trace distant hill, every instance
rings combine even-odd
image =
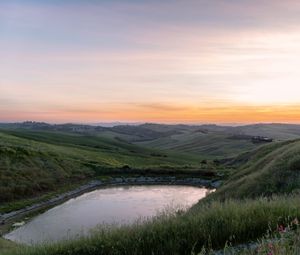
[[[170,134],[150,140],[144,141],[134,141],[134,143],[145,147],[165,149],[167,150],[191,153],[208,157],[217,157],[219,158],[234,157],[243,152],[251,150],[259,147],[264,143],[253,143],[253,137],[257,136],[270,138],[276,141],[280,141],[300,138],[300,125],[278,124],[259,124],[234,127],[228,126],[206,125],[197,126],[175,125],[166,125],[146,124],[142,127],[165,133],[168,132]]]
[[[22,123],[18,123],[0,124],[0,128],[12,130],[22,129],[38,131],[54,131],[85,135],[91,135],[111,139],[116,139],[120,141],[154,149],[160,149],[197,155],[202,157],[213,158],[223,158],[234,157],[241,153],[254,149],[262,145],[262,143],[254,144],[251,138],[255,136],[270,138],[276,141],[281,141],[300,138],[300,125],[284,124],[259,124],[240,126],[197,125],[185,125],[181,124],[175,125],[159,124],[149,123],[138,125],[120,125],[108,127],[74,124],[60,124],[52,125],[40,122],[26,122]]]
[[[251,125],[236,127],[233,128],[234,132],[253,136],[267,136],[273,138],[277,140],[284,140],[295,139],[300,138],[300,125],[290,124],[254,124],[256,125]]]

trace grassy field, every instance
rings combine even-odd
[[[300,125],[290,124],[278,124],[274,123],[272,124],[260,124],[248,125],[234,128],[236,133],[241,133],[249,135],[258,136],[264,136],[271,137],[277,140],[282,140],[280,141],[298,139],[300,135]]]
[[[13,249],[19,248],[20,246],[15,243],[4,239],[0,237],[0,254],[4,253]]]
[[[259,124],[234,127],[226,126],[207,125],[197,126],[147,124],[141,126],[143,127],[157,132],[161,132],[166,135],[144,141],[135,140],[135,143],[144,146],[151,148],[158,148],[181,152],[186,152],[204,156],[208,158],[222,158],[235,157],[239,154],[259,147],[262,144],[253,144],[249,138],[252,136],[264,136],[272,138],[277,141],[281,141],[300,138],[300,125],[274,124]]]
[[[54,190],[50,190],[46,192],[43,192],[35,193],[34,196],[30,197],[25,196],[25,197],[19,199],[1,203],[0,206],[0,213],[6,213],[14,211],[19,210],[26,207],[31,205],[49,200],[54,197],[73,190],[87,183],[88,182],[84,180],[82,181],[77,181],[74,183],[65,183],[65,184],[61,186],[57,186]]]
[[[6,249],[0,254],[11,255],[21,254],[28,255],[58,255],[70,254],[74,255],[123,254],[133,255],[172,254],[202,254],[203,247],[209,250],[214,249],[221,249],[229,245],[243,244],[250,241],[261,242],[259,246],[261,250],[243,250],[239,254],[269,254],[270,241],[276,249],[272,254],[299,254],[299,232],[298,228],[300,216],[300,198],[299,194],[300,184],[300,140],[276,142],[242,154],[225,164],[231,169],[231,174],[223,186],[193,207],[187,213],[179,212],[169,212],[143,224],[138,223],[132,226],[99,229],[90,237],[43,246]],[[1,135],[1,148],[24,148],[32,150],[43,159],[50,153],[50,159],[71,159],[81,163],[92,161],[102,166],[116,166],[126,164],[133,160],[130,165],[142,166],[146,163],[157,167],[168,158],[168,166],[184,165],[188,162],[198,162],[196,158],[185,156],[177,157],[173,155],[149,157],[153,151],[147,148],[132,154],[131,150],[137,146],[117,140],[115,145],[109,142],[111,138],[86,139],[80,135],[57,133],[52,135],[47,132],[30,132],[10,131]],[[97,139],[111,147],[107,149],[94,147]],[[119,143],[125,144],[116,154],[112,153],[114,145],[119,149]],[[119,163],[108,163],[107,158],[114,158]],[[87,167],[82,169],[85,173],[94,170]],[[289,229],[288,235],[283,235],[286,231],[278,231]],[[260,239],[268,234],[272,237],[269,241],[268,237]],[[34,162],[31,157],[29,162]],[[19,158],[16,162],[22,162]]]
[[[280,194],[300,191],[300,141],[298,140],[272,144],[264,147],[254,152],[243,155],[235,160],[244,162],[232,175],[222,187],[208,199],[219,199],[224,200],[230,198],[254,198],[258,196],[269,196],[275,194]]]
[[[175,151],[188,153],[200,155],[209,159],[216,158],[224,158],[235,157],[240,153],[255,149],[260,145],[251,143],[251,141],[242,139],[232,139],[230,135],[222,133],[212,133],[192,132],[187,133],[177,134],[170,136],[161,138],[150,141],[140,142],[135,143],[139,145],[151,148],[158,148],[171,151]]]
[[[122,142],[132,143],[156,149],[165,149],[182,153],[182,152],[196,155],[205,158],[223,158],[234,157],[238,154],[255,148],[259,145],[251,142],[251,136],[265,136],[270,137],[277,141],[280,141],[299,138],[300,134],[300,125],[276,124],[260,124],[232,127],[234,126],[200,125],[170,125],[154,124],[130,125],[123,125],[111,127],[107,127],[71,124],[51,125],[46,123],[26,122],[24,123],[0,124],[0,128],[14,130],[41,131],[56,132],[54,133],[62,132],[70,134],[79,134],[92,137],[97,137],[103,140],[107,139]]]
[[[0,134],[0,202],[3,202],[31,196],[37,193],[52,190],[58,186],[62,186],[69,182],[79,182],[97,175],[106,174],[110,174],[118,168],[120,173],[125,165],[127,169],[172,169],[187,168],[192,169],[200,166],[199,160],[196,156],[184,154],[173,153],[167,153],[156,150],[147,149],[116,140],[100,138],[84,135],[47,132],[37,132],[21,130],[9,131],[2,130]]]

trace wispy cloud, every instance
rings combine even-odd
[[[0,2],[0,79],[1,119],[9,115],[4,112],[10,112],[11,118],[55,118],[70,120],[76,118],[97,120],[106,119],[150,120],[183,121],[199,120],[224,121],[225,117],[232,122],[245,121],[244,116],[249,115],[250,120],[269,121],[273,114],[255,111],[255,107],[273,110],[274,120],[282,111],[281,119],[298,121],[296,113],[300,104],[299,93],[300,76],[298,72],[300,47],[300,3],[295,0],[249,0],[241,1],[209,0],[125,1],[25,1],[12,0]],[[290,115],[287,109],[293,109]]]

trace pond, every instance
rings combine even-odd
[[[204,188],[185,186],[162,185],[124,186],[104,188],[89,192],[70,200],[47,211],[35,217],[23,226],[16,229],[6,235],[5,238],[19,243],[34,244],[53,242],[73,238],[84,235],[88,235],[95,227],[103,225],[115,225],[130,224],[138,220],[143,220],[152,217],[165,210],[176,209],[187,209],[206,196],[208,189]]]

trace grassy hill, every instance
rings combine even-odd
[[[120,126],[110,129],[110,131],[104,131],[98,134],[99,136],[106,135],[113,137],[118,137],[126,141],[145,147],[193,154],[208,158],[226,158],[235,157],[240,153],[249,151],[259,147],[263,144],[253,144],[251,140],[252,136],[263,136],[272,138],[276,141],[281,141],[300,138],[300,125],[278,124],[261,124],[240,126],[234,127],[228,126],[206,125],[196,125],[192,126],[186,125],[173,125],[151,124],[144,124],[137,126]]]
[[[241,155],[229,164],[237,168],[232,175],[222,187],[192,208],[188,213],[165,215],[147,224],[113,229],[109,231],[101,231],[91,238],[62,243],[58,245],[43,247],[29,251],[25,254],[37,254],[42,251],[46,251],[46,254],[63,254],[68,251],[72,254],[196,254],[203,251],[203,247],[217,249],[224,247],[229,242],[233,245],[255,240],[268,233],[269,243],[279,240],[274,244],[280,252],[288,249],[295,252],[290,254],[296,255],[298,250],[296,244],[286,242],[298,240],[293,230],[298,228],[296,219],[300,218],[299,195],[294,194],[300,187],[300,140],[280,142],[271,144]],[[279,224],[289,229],[286,238],[277,230]],[[267,252],[270,246],[266,244]],[[250,251],[243,254],[253,254]],[[283,253],[271,253],[275,254],[285,254]]]
[[[216,198],[224,200],[230,198],[252,198],[260,196],[269,196],[275,194],[291,193],[300,190],[300,140],[292,140],[289,141],[278,143],[263,147],[253,152],[244,154],[238,157],[233,164],[242,164],[238,168],[227,181],[216,193],[211,196],[211,200]]]
[[[196,126],[174,125],[166,125],[146,124],[142,126],[145,128],[152,129],[158,132],[169,132],[169,135],[145,141],[137,141],[134,143],[151,148],[159,148],[173,151],[186,152],[201,155],[204,157],[213,158],[213,157],[222,158],[235,157],[239,154],[259,147],[262,144],[253,144],[251,141],[251,137],[256,136],[263,136],[272,138],[277,141],[282,140],[296,139],[300,137],[300,125],[276,124],[262,124],[233,127],[228,126],[206,125]]]
[[[222,133],[206,133],[199,131],[195,131],[193,132],[183,133],[157,139],[151,141],[141,142],[136,142],[135,144],[155,149],[156,148],[173,151],[189,153],[198,155],[203,157],[210,158],[224,158],[235,157],[240,153],[254,149],[261,145],[253,144],[249,138],[245,139],[236,139],[230,135]]]
[[[197,125],[176,125],[154,124],[149,123],[140,125],[122,125],[110,127],[93,126],[89,125],[67,124],[51,125],[46,123],[32,122],[21,123],[0,124],[0,128],[12,130],[19,130],[17,129],[27,130],[55,132],[60,132],[72,134],[79,134],[87,136],[96,136],[105,139],[117,140],[142,146],[154,149],[164,149],[176,152],[180,152],[198,155],[203,158],[222,158],[235,157],[239,154],[259,147],[262,144],[253,144],[250,137],[257,136],[264,136],[272,138],[277,141],[296,139],[300,137],[300,125],[282,124],[260,124],[240,126]]]
[[[290,239],[283,239],[292,241],[298,239],[297,234],[293,231],[298,228],[295,219],[300,219],[300,202],[298,192],[300,188],[300,140],[288,140],[259,147],[246,153],[241,149],[242,154],[226,163],[228,167],[232,169],[231,174],[224,184],[216,192],[211,194],[186,213],[178,212],[171,212],[154,219],[148,223],[109,229],[101,229],[90,237],[61,243],[30,248],[15,249],[2,253],[13,255],[20,254],[29,255],[42,254],[49,255],[68,254],[79,255],[110,254],[114,255],[123,254],[197,254],[203,251],[203,247],[214,249],[221,249],[230,242],[234,245],[257,240],[268,233],[271,240],[282,240],[282,234],[278,229],[279,224],[290,230]],[[22,131],[7,131],[1,134],[1,149],[6,148],[15,150],[19,148],[29,150],[32,154],[44,159],[49,153],[53,159],[68,160],[86,167],[81,170],[85,173],[93,172],[93,169],[84,164],[91,161],[102,166],[115,166],[129,164],[141,167],[147,164],[154,166],[160,166],[168,161],[168,165],[184,165],[188,162],[197,162],[198,158],[184,154],[180,157],[169,154],[165,157],[150,157],[154,150],[137,147],[122,140],[101,137],[88,139],[86,135],[80,134]],[[27,162],[17,158],[10,161],[13,167],[13,162]],[[97,148],[98,138],[101,143],[101,148]],[[298,247],[292,243],[287,243],[287,247],[293,246]],[[133,152],[135,148],[140,148],[140,151]],[[21,167],[16,165],[13,172]],[[181,130],[186,136],[188,131]],[[34,162],[31,155],[29,162]],[[157,132],[160,127],[155,127]],[[117,153],[113,152],[118,147]]]
[[[18,247],[20,246],[15,243],[4,239],[0,237],[0,254],[2,254],[2,253],[10,251],[10,250],[16,248],[20,248]]]
[[[273,123],[275,124],[258,124],[242,126],[233,128],[235,133],[242,133],[247,135],[258,136],[264,136],[271,137],[277,140],[287,140],[298,139],[300,136],[300,125],[292,124],[279,124]]]
[[[193,168],[199,166],[198,158],[190,155],[166,153],[156,150],[146,149],[114,139],[101,138],[92,136],[68,133],[69,134],[45,131],[17,130],[1,130],[0,135],[0,202],[7,201],[19,198],[33,195],[37,192],[51,190],[58,185],[62,186],[66,183],[72,181],[79,181],[96,175],[113,173],[114,169],[122,169],[123,166],[128,166],[133,169],[149,169],[180,168],[186,167]]]

